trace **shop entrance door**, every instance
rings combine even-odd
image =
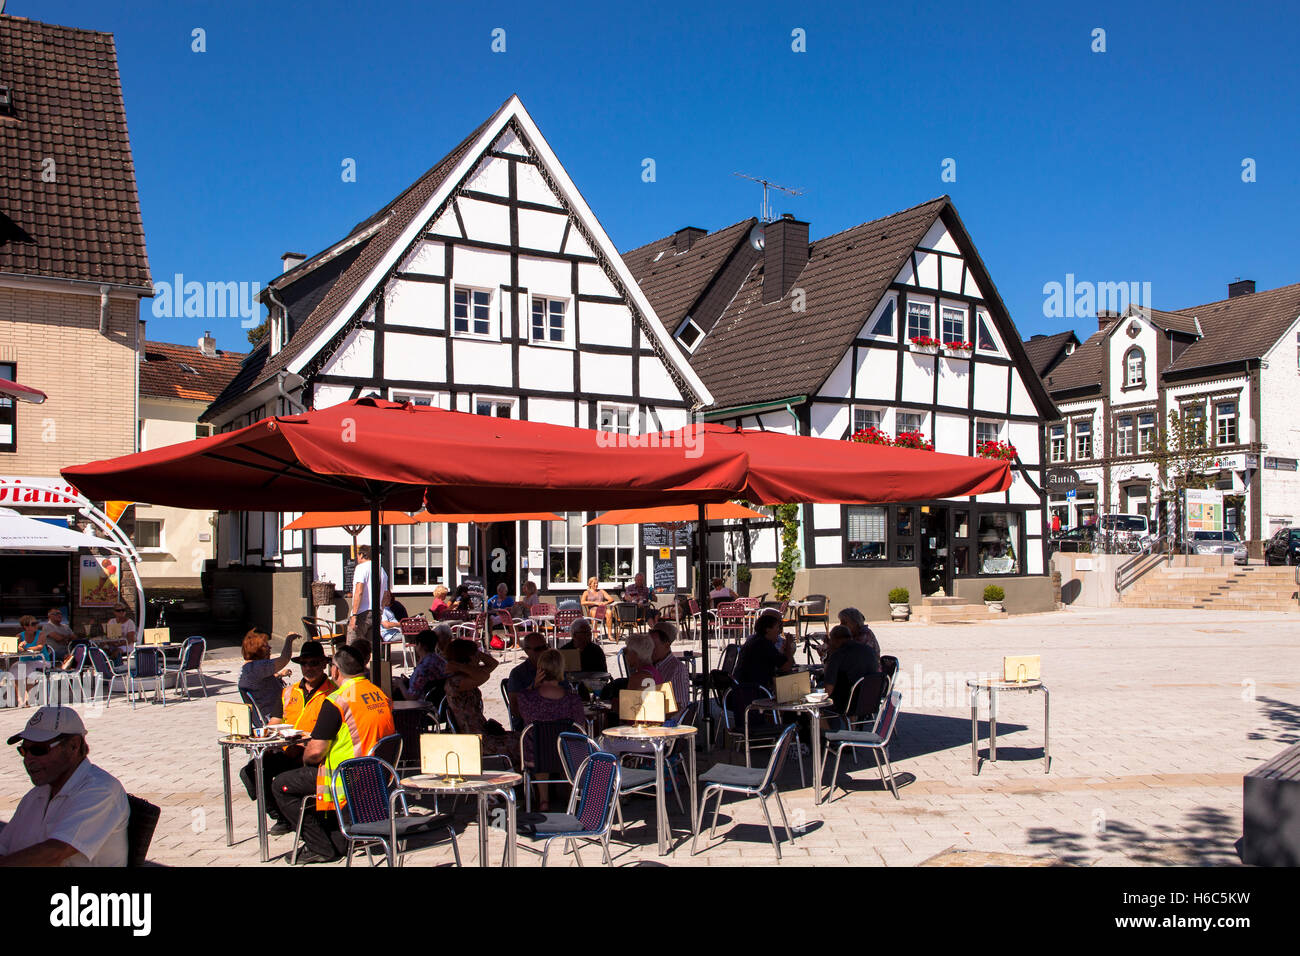
[[[486,526],[481,539],[484,546],[483,557],[486,596],[490,598],[495,595],[497,587],[500,583],[505,583],[511,598],[518,594],[516,579],[517,555],[517,524],[513,522],[495,522]]]
[[[952,562],[949,541],[948,517],[949,508],[929,506],[921,508],[919,527],[920,535],[920,576],[923,595],[934,595],[941,589],[949,596],[952,592]]]

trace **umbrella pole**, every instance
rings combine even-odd
[[[382,564],[380,557],[380,501],[371,501],[370,518],[371,576],[371,632],[370,636],[371,648],[371,680],[377,685],[380,681],[380,658],[383,646],[380,638],[381,628]]]
[[[703,712],[706,742],[712,740],[711,691],[709,648],[709,620],[707,603],[708,595],[705,579],[708,528],[705,505],[701,504],[698,508],[698,531],[696,537],[696,587],[698,604],[701,610],[700,624],[702,671],[704,678]]]

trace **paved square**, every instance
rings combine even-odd
[[[837,788],[832,802],[816,807],[792,760],[781,783],[797,839],[781,845],[786,865],[954,865],[989,862],[1145,865],[1237,865],[1235,843],[1241,835],[1242,775],[1300,737],[1300,614],[1082,609],[1001,619],[974,625],[875,624],[883,652],[899,656],[903,712],[890,756],[899,778],[901,801],[884,790],[871,762],[850,766],[849,793]],[[86,711],[92,760],[120,778],[126,788],[164,808],[149,858],[167,866],[259,865],[253,806],[235,780],[235,846],[226,847],[214,701],[232,700],[239,661],[229,655],[208,665],[210,698],[131,708],[120,696],[98,713]],[[627,798],[628,837],[613,844],[616,864],[725,865],[776,863],[758,805],[724,803],[717,840],[695,857],[690,855],[688,822],[668,799],[677,839],[670,857],[656,855],[649,797]],[[1051,690],[1051,774],[1042,772],[1042,695],[1004,695],[999,699],[998,761],[971,775],[968,676],[994,674],[1009,654],[1042,654],[1043,680]],[[0,818],[7,819],[30,784],[12,747],[0,786]],[[457,813],[462,856],[467,864],[478,862],[473,806],[463,802]],[[446,865],[452,860],[449,847],[412,851],[406,865]],[[31,709],[0,710],[0,729],[6,737],[23,727]],[[292,837],[271,838],[272,866],[285,867]],[[483,688],[489,716],[505,716],[494,679]],[[981,698],[981,753],[987,753],[987,712]],[[502,834],[494,832],[491,852],[499,863]],[[535,867],[539,858],[521,850],[519,864]],[[554,852],[551,865],[572,865],[572,858]],[[700,755],[701,770],[725,754]],[[599,860],[595,849],[583,852],[589,866]]]

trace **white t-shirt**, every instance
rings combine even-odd
[[[128,861],[127,829],[129,808],[126,792],[117,778],[84,759],[58,793],[51,801],[49,785],[36,786],[23,797],[9,823],[0,832],[0,856],[37,845],[49,839],[57,839],[79,851],[63,863],[68,866],[125,867]]]
[[[357,564],[354,572],[353,589],[354,595],[357,584],[361,583],[363,588],[360,600],[351,612],[358,615],[371,609],[371,576],[374,563],[372,560]],[[386,572],[381,568],[380,582],[381,586],[381,596],[389,587]]]

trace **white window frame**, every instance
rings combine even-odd
[[[596,430],[619,434],[634,435],[640,433],[638,426],[639,422],[638,406],[634,404],[628,404],[608,402],[599,402],[597,406],[597,413]],[[612,411],[616,414],[628,412],[628,431],[623,431],[617,426],[611,429],[605,427],[605,416],[607,411]]]
[[[914,430],[920,434],[926,441],[932,441],[932,437],[927,433],[928,413],[900,409],[895,412],[896,436],[904,432]],[[915,417],[919,419],[919,423],[917,429],[910,429],[905,427],[902,420],[905,416]]]
[[[1240,425],[1239,402],[1234,398],[1214,402],[1214,414],[1215,446],[1227,446],[1240,444]],[[1223,425],[1223,424],[1230,421],[1233,434],[1231,440],[1223,440]],[[1225,406],[1231,406],[1232,412],[1225,416],[1220,414],[1220,409]]]
[[[443,393],[436,391],[404,389],[395,389],[390,389],[390,400],[396,403],[407,402],[417,406],[436,408],[445,408],[442,404]]]
[[[1074,455],[1074,460],[1083,461],[1095,459],[1094,433],[1091,419],[1073,423],[1072,434],[1072,440]],[[1080,454],[1079,438],[1086,437],[1088,446],[1088,454]],[[1082,436],[1080,434],[1080,427],[1085,430]]]
[[[1145,355],[1139,347],[1133,347],[1125,355],[1125,382],[1127,388],[1140,387],[1145,384]]]
[[[1005,423],[999,420],[981,418],[977,418],[974,423],[974,432],[976,447],[978,449],[979,444],[983,441],[989,440],[999,442],[1006,441],[1003,437]],[[992,438],[980,438],[980,432],[981,426],[992,426],[994,429],[994,434]]]
[[[901,315],[898,305],[898,294],[887,294],[881,301],[876,311],[872,313],[866,325],[866,338],[884,341],[897,341],[902,330]],[[891,304],[893,308],[893,330],[888,334],[876,332],[876,327]]]
[[[136,535],[132,534],[132,542],[135,546],[137,551],[143,554],[151,554],[166,553],[166,523],[164,518],[138,517],[136,521],[137,532],[140,525],[147,522],[158,525],[158,545],[150,547],[137,544],[135,540]]]
[[[852,405],[851,410],[851,434],[855,433],[868,425],[859,425],[859,413],[874,413],[879,416],[878,422],[873,426],[883,431],[885,430],[885,419],[888,409],[882,406]]]
[[[906,324],[903,330],[905,340],[909,342],[913,338],[923,336],[934,338],[934,303],[930,300],[917,300],[908,298],[906,313],[904,320]],[[912,328],[912,310],[914,306],[925,310],[927,316],[928,330],[914,334]]]
[[[688,315],[680,325],[674,336],[678,342],[688,353],[693,354],[704,338],[704,333],[701,327]],[[689,343],[684,340],[683,334],[689,330],[694,330],[696,335],[693,341]]]
[[[1137,416],[1137,449],[1139,454],[1144,454],[1153,451],[1155,447],[1156,423],[1156,412],[1139,412]],[[1144,427],[1142,421],[1143,417],[1148,417],[1152,420],[1149,425]]]
[[[616,587],[619,580],[617,563],[613,568],[616,577],[605,579],[601,573],[601,550],[613,550],[616,562],[620,551],[626,550],[629,555],[629,576],[639,573],[639,562],[637,525],[598,525],[596,529],[596,573],[601,587]],[[601,534],[613,534],[615,543],[611,545],[601,545]],[[622,541],[622,537],[628,537],[628,544]]]
[[[490,402],[496,405],[506,404],[510,406],[510,415],[504,417],[518,418],[519,402],[516,397],[490,394],[475,394],[471,396],[472,413],[479,414],[478,408],[479,402]],[[503,417],[494,415],[490,417]]]
[[[1067,462],[1069,438],[1069,430],[1065,423],[1050,425],[1048,438],[1049,452],[1049,459],[1052,464]],[[1059,454],[1058,456],[1056,443],[1059,437],[1060,444]],[[1058,437],[1056,433],[1058,429],[1060,433]]]
[[[585,528],[586,512],[580,512],[578,539],[576,543],[569,541],[568,525],[569,517],[574,512],[557,512],[562,518],[561,522],[550,521],[544,522],[545,549],[545,579],[548,588],[553,590],[562,589],[585,591],[588,575],[586,565],[586,533]],[[554,526],[557,522],[565,526],[565,538],[561,549],[567,552],[578,551],[580,556],[579,569],[576,582],[557,581],[552,578],[551,573],[552,564],[551,559],[552,552],[556,549],[554,543]]]
[[[448,318],[448,327],[454,337],[459,337],[483,340],[500,340],[500,333],[498,307],[498,300],[495,289],[476,286],[456,284],[453,288],[452,299],[452,314]],[[486,293],[488,297],[488,330],[484,332],[474,331],[473,326],[476,320],[473,315],[473,293]],[[470,328],[465,331],[456,330],[456,295],[460,292],[470,292],[468,322]]]
[[[938,338],[946,344],[951,341],[960,342],[972,341],[965,335],[969,327],[969,310],[963,305],[951,305],[940,302],[940,318],[939,322],[940,334]],[[962,334],[954,339],[949,339],[948,334],[944,329],[948,312],[960,313]]]
[[[441,544],[409,545],[400,545],[395,539],[398,533],[409,533],[419,525],[404,525],[394,526],[393,533],[389,535],[388,558],[387,570],[392,590],[395,594],[430,592],[439,583],[449,587],[453,577],[448,568],[448,563],[450,528],[446,523],[428,523],[428,534],[432,535],[434,527],[441,528],[442,540]],[[396,582],[398,564],[396,560],[397,547],[408,547],[413,551],[417,548],[423,548],[429,558],[428,569],[432,570],[436,567],[442,571],[442,580],[436,583],[430,582],[423,584],[400,584]],[[441,561],[435,565],[432,555],[434,552],[441,552]]]
[[[571,315],[572,297],[535,294],[529,294],[528,299],[528,314],[526,318],[528,333],[528,341],[530,345],[555,348],[573,348],[571,331],[572,327]],[[550,333],[550,304],[559,302],[563,308],[561,337],[557,340],[546,337],[539,339],[534,337],[533,314],[534,305],[540,301],[546,304],[545,309],[547,322],[545,332]]]
[[[1136,445],[1136,416],[1130,412],[1115,417],[1115,447],[1117,456],[1130,456],[1134,454]],[[1122,423],[1127,422],[1127,427]]]
[[[987,354],[1006,355],[1005,349],[1000,342],[996,329],[991,317],[986,309],[975,308],[972,326],[973,337],[971,341],[976,345],[975,351]],[[993,349],[981,347],[979,340],[979,326],[982,321],[987,325],[992,342]]]

